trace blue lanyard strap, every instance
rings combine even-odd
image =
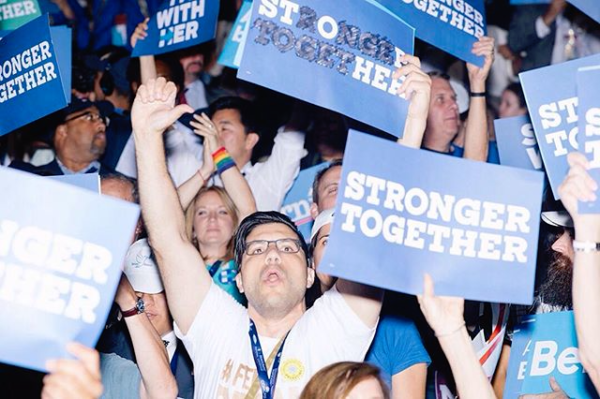
[[[223,261],[219,260],[215,262],[209,267],[208,271],[212,279],[214,276],[221,265]]]
[[[179,355],[179,346],[178,346],[175,351],[170,363],[170,367],[173,375],[175,376],[177,368],[177,364]]]
[[[274,398],[274,395],[280,361],[284,345],[288,335],[289,331],[282,340],[274,360],[270,377],[269,378],[267,365],[263,353],[258,334],[254,323],[250,318],[250,324],[249,333],[252,349],[253,356],[255,363],[262,393],[262,399],[270,399]]]

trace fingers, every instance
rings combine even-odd
[[[560,386],[553,375],[550,378],[550,386],[553,392],[563,392],[562,388]]]
[[[432,298],[435,296],[434,287],[434,283],[432,278],[428,273],[424,273],[424,288],[423,295],[427,298]]]
[[[165,78],[161,77],[157,79],[150,79],[144,84],[139,87],[137,95],[143,103],[160,102],[165,102],[174,103],[177,91],[175,84],[171,82],[167,82]]]
[[[567,158],[569,166],[574,167],[572,166],[579,165],[580,165],[586,169],[589,169],[589,163],[586,157],[582,153],[576,152],[573,152],[569,153]]]
[[[68,343],[66,348],[68,352],[77,357],[81,362],[90,375],[100,380],[100,361],[99,354],[97,351],[87,347],[84,345],[76,342]],[[130,284],[127,282],[128,286]]]
[[[206,114],[202,113],[201,115],[194,114],[193,117],[196,120],[189,123],[196,129],[197,129],[196,133],[202,135],[203,137],[210,136],[214,136],[216,137],[218,133],[218,129]]]
[[[400,87],[397,92],[398,95],[406,93],[406,97],[410,99],[411,95],[416,92],[420,92],[428,94],[428,97],[431,90],[431,79],[428,75],[421,73],[410,73],[404,81]]]
[[[392,76],[395,80],[401,77],[401,76],[405,76],[416,68],[417,70],[421,71],[421,63],[419,58],[408,54],[404,54],[397,59],[404,65],[398,68],[393,72]],[[408,67],[412,67],[408,70],[406,68]]]
[[[175,121],[181,117],[183,115],[187,113],[193,113],[194,109],[190,106],[186,104],[180,104],[169,111],[169,116],[170,120]]]

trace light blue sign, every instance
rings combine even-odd
[[[520,80],[522,84],[531,118],[547,175],[555,198],[558,199],[558,188],[564,179],[568,171],[567,154],[578,149],[578,103],[576,78],[578,68],[600,64],[600,54],[592,56],[578,59],[521,73]]]
[[[312,200],[312,187],[315,176],[318,171],[326,167],[328,163],[322,163],[301,171],[288,192],[285,197],[282,205],[281,212],[289,217],[295,223],[306,240],[309,241],[313,220],[310,211]]]
[[[402,136],[408,109],[408,102],[396,94],[402,80],[391,77],[399,62],[398,57],[405,53],[413,54],[414,29],[387,11],[364,0],[338,0],[334,1],[302,0],[279,2],[275,0],[259,0],[254,6],[250,28],[237,78],[252,82],[320,106],[339,112],[396,136]]]
[[[0,116],[0,136],[63,108],[67,105],[70,98],[70,72],[71,68],[70,49],[70,30],[64,27],[50,28],[47,13],[13,31],[0,41]]]
[[[148,35],[145,39],[137,41],[132,53],[133,57],[161,54],[189,47],[214,39],[216,32],[217,21],[219,10],[219,0],[165,0],[157,12],[148,23]]]
[[[480,36],[484,36],[487,30],[485,16],[485,9],[483,0],[439,0],[435,1],[419,0],[376,0],[416,29],[417,37],[467,62],[480,66],[484,65],[485,58],[471,53],[472,46]]]
[[[92,193],[39,176],[7,168],[0,168],[0,191],[11,194],[0,197],[0,318],[5,326],[0,344],[0,361],[45,372],[45,362],[49,359],[70,357],[65,350],[66,342],[77,341],[94,348],[105,323],[121,273],[121,265],[129,245],[139,214],[137,205]]]
[[[542,173],[466,160],[406,147],[375,137],[351,131],[346,148],[333,228],[321,266],[324,273],[375,286],[411,294],[422,293],[424,272],[431,274],[436,284],[436,293],[490,302],[528,304],[532,302],[543,178]]]
[[[498,146],[500,161],[501,165],[533,170],[543,170],[543,163],[529,116],[526,115],[494,120],[495,133]]]
[[[88,173],[83,174],[77,174],[65,175],[49,176],[45,177],[65,184],[67,184],[100,194],[100,178],[98,174]]]
[[[535,4],[548,4],[552,1],[550,0],[510,0],[510,4],[512,5],[516,5]]]
[[[578,354],[577,341],[573,312],[555,312],[526,317],[521,324],[515,327],[506,384],[503,399],[516,399],[523,394],[536,394],[553,393],[549,382],[550,377],[554,377],[561,388],[568,397],[582,399],[598,397],[589,378],[581,365]]]
[[[235,69],[239,68],[245,45],[246,40],[250,26],[250,21],[252,13],[252,1],[244,1],[242,4],[235,22],[230,32],[218,61],[219,64]]]
[[[590,174],[595,178],[596,182],[600,182],[600,97],[597,90],[600,86],[600,66],[581,68],[577,73],[577,93],[579,98],[578,119],[578,128],[580,133],[578,136],[579,151],[586,155],[590,163],[591,167]],[[596,214],[600,213],[600,201],[592,202],[578,202],[578,209],[580,213],[589,214]]]
[[[597,0],[569,0],[569,3],[576,7],[581,11],[600,24],[600,8]]]

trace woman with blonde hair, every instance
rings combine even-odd
[[[231,295],[239,302],[245,306],[245,297],[238,289],[235,283],[238,267],[234,262],[233,249],[233,237],[240,222],[247,216],[256,211],[256,204],[250,188],[231,157],[220,142],[218,127],[204,113],[200,116],[194,115],[195,121],[191,122],[195,133],[204,137],[204,160],[201,169],[177,189],[182,207],[186,212],[186,233],[199,251],[214,282]],[[214,186],[206,187],[207,181],[217,172],[225,188]]]
[[[305,387],[299,399],[390,399],[389,390],[380,375],[380,370],[376,367],[368,363],[352,362],[339,362],[328,366],[322,369],[313,376]]]

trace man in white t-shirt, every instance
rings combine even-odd
[[[235,238],[236,260],[240,268],[236,281],[240,290],[245,293],[248,300],[248,309],[243,308],[213,283],[201,256],[186,236],[184,218],[175,189],[168,176],[161,133],[183,114],[194,111],[187,105],[174,106],[176,87],[160,78],[140,87],[131,113],[136,145],[139,185],[143,215],[165,288],[177,335],[182,339],[194,363],[196,398],[296,398],[312,375],[325,366],[341,360],[362,360],[373,337],[381,307],[382,291],[341,280],[307,312],[304,298],[306,289],[314,283],[314,270],[309,267],[306,244],[293,223],[286,217],[276,212],[259,212],[248,217],[241,223]]]

